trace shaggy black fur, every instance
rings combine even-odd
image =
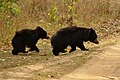
[[[28,29],[24,29],[20,31],[17,31],[15,35],[12,40],[12,44],[13,48],[12,53],[14,55],[18,55],[19,52],[27,53],[28,51],[25,51],[25,48],[28,47],[30,48],[29,51],[35,51],[34,50],[38,52],[39,52],[39,50],[36,45],[36,44],[40,38],[43,39],[45,38],[46,39],[50,38],[47,36],[47,32],[40,27],[39,26],[34,30]]]
[[[71,46],[71,50],[68,52],[72,52],[76,50],[76,46],[80,48],[80,49],[84,51],[85,50],[89,50],[85,48],[83,44],[84,40],[85,42],[88,41],[98,44],[99,43],[97,39],[97,35],[95,31],[95,29],[94,31],[91,27],[90,29],[77,27],[76,26],[72,26],[70,27],[63,28],[57,31],[56,34],[53,35],[51,39],[51,45],[53,46],[53,50],[52,50],[54,55],[57,56],[59,55],[59,52],[66,52],[65,50],[69,45]]]

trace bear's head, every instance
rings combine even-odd
[[[39,38],[45,39],[49,39],[49,36],[47,36],[47,32],[43,29],[41,27],[37,26],[36,31],[38,34]]]
[[[94,31],[91,27],[89,35],[89,41],[94,43],[97,44],[100,42],[97,40],[97,35],[95,31],[95,29]]]

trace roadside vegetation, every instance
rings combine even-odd
[[[0,0],[0,49],[6,50],[11,49],[11,40],[14,35],[15,31],[17,31],[24,28],[34,28],[38,25],[42,27],[47,30],[48,34],[51,36],[54,32],[62,27],[66,27],[72,25],[74,25],[84,27],[90,27],[95,28],[95,29],[98,33],[100,39],[102,39],[102,36],[106,36],[118,33],[120,28],[119,26],[120,24],[120,1],[118,0],[106,0],[108,1],[102,0],[40,0],[42,1],[36,0],[25,0],[27,1],[21,0]]]
[[[111,39],[118,36],[120,32],[120,1],[118,0],[0,0],[0,67],[0,71],[3,70],[7,68],[11,68],[23,65],[31,65],[38,63],[38,62],[43,63],[47,61],[54,61],[54,57],[52,54],[51,49],[50,40],[39,40],[38,45],[40,49],[40,53],[29,53],[25,56],[26,55],[21,54],[17,57],[12,55],[11,52],[12,47],[11,44],[11,40],[13,37],[16,31],[26,28],[33,29],[38,25],[45,29],[50,37],[59,29],[63,27],[65,27],[73,25],[77,26],[90,28],[90,27],[94,28],[97,32],[99,40],[99,41],[103,41],[109,39]],[[83,58],[84,54],[83,56],[75,56],[78,57],[71,60],[79,60],[84,62],[87,58]],[[71,63],[67,65],[62,64],[61,63],[57,65],[59,66],[63,65],[64,67],[65,65],[63,70],[67,69],[65,67],[68,66],[67,67],[71,65]],[[79,63],[74,63],[72,67],[77,67],[79,66],[75,64],[81,64]],[[46,74],[45,75],[40,74],[45,78]],[[51,77],[53,76],[49,76],[47,77]]]

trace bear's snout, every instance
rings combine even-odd
[[[43,39],[51,39],[49,38],[51,37],[47,36]]]
[[[96,38],[94,41],[95,44],[99,44],[99,42]]]

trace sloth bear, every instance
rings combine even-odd
[[[29,52],[24,49],[27,47],[31,48],[28,50],[30,51],[34,51],[34,50],[38,52],[39,52],[39,50],[36,45],[36,44],[40,38],[42,39],[46,39],[50,38],[47,36],[47,32],[43,29],[41,27],[37,26],[37,28],[33,30],[29,29],[23,29],[19,31],[18,30],[12,40],[12,44],[13,48],[12,53],[14,55],[18,55],[19,52],[26,53],[27,53]]]
[[[76,50],[76,47],[78,47],[82,50],[84,51],[89,49],[86,49],[83,43],[84,42],[89,41],[94,43],[97,44],[99,43],[97,39],[97,35],[95,31],[96,30],[91,29],[93,28],[87,29],[89,28],[84,28],[73,26],[72,26],[70,27],[63,28],[57,31],[51,38],[51,44],[53,48],[53,49],[52,51],[55,56],[58,56],[60,52],[64,52],[62,53],[66,52],[65,50],[69,45],[71,48],[70,52],[69,50],[70,53]]]

